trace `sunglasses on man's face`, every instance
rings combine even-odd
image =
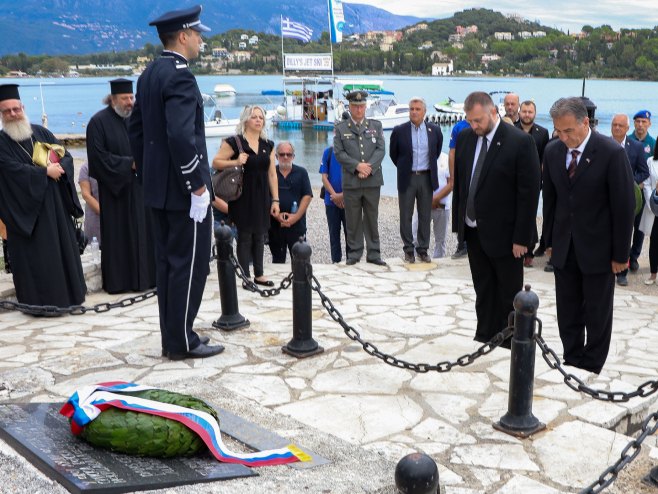
[[[285,153],[278,153],[278,156],[281,157],[293,157],[294,155],[294,153],[287,153],[283,152]]]

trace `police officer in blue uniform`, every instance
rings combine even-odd
[[[161,57],[150,63],[138,80],[136,101],[129,125],[129,136],[138,174],[144,185],[144,203],[153,213],[157,271],[156,277],[163,355],[172,360],[210,357],[223,351],[225,347],[207,345],[209,339],[198,335],[192,327],[200,305],[209,269],[211,225],[213,217],[209,213],[211,183],[206,147],[202,96],[195,78],[188,68],[188,60],[198,57],[202,41],[200,33],[209,30],[199,19],[201,5],[187,9],[169,12],[150,22],[157,30],[164,47]]]

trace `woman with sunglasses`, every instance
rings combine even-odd
[[[238,234],[237,245],[237,254],[238,260],[246,275],[250,277],[249,262],[253,263],[255,284],[271,287],[275,285],[264,276],[263,263],[265,236],[270,226],[270,215],[278,215],[279,209],[278,187],[273,142],[267,139],[265,127],[265,112],[261,106],[246,106],[243,111],[236,129],[236,136],[226,138],[222,143],[213,161],[212,167],[218,170],[235,166],[242,166],[244,171],[242,194],[238,199],[229,202],[228,215],[237,227]],[[243,288],[248,289],[248,285],[243,284]]]

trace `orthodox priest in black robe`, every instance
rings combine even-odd
[[[6,224],[8,248],[17,300],[22,303],[34,305],[52,305],[63,307],[80,304],[85,300],[86,288],[72,217],[81,217],[83,213],[75,188],[73,159],[64,149],[50,131],[38,125],[30,125],[19,96],[17,84],[0,85],[0,111],[2,118],[3,129],[0,133],[0,218]],[[52,145],[52,150],[48,150],[38,159],[34,153],[35,147],[42,150],[48,149],[43,144]]]
[[[133,96],[132,81],[125,79],[110,80],[111,92],[104,100],[107,106],[92,117],[87,127],[87,153],[90,176],[98,180],[100,213],[100,225],[102,242],[101,263],[103,289],[109,293],[117,293],[146,290],[155,286],[155,262],[151,231],[152,226],[148,214],[144,207],[142,184],[137,179],[127,131],[127,120],[132,111],[134,100]]]

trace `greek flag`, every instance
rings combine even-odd
[[[292,21],[288,18],[281,17],[281,31],[282,37],[294,38],[300,40],[304,42],[310,42],[313,32],[310,28],[300,23]]]

